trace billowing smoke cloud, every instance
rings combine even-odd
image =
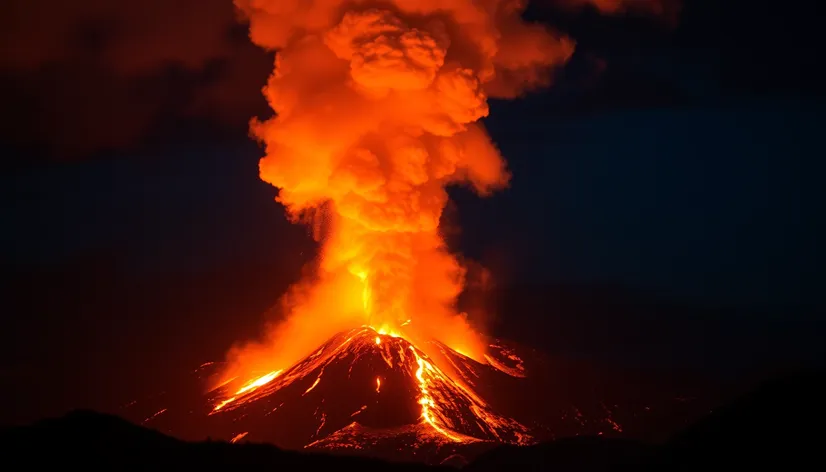
[[[417,340],[436,339],[481,360],[485,346],[463,315],[455,312],[454,303],[464,284],[465,270],[448,251],[438,228],[448,198],[446,186],[466,183],[483,196],[508,185],[509,175],[504,160],[479,121],[488,114],[488,97],[510,98],[550,84],[554,70],[571,58],[575,42],[543,26],[524,22],[520,17],[526,2],[513,0],[421,0],[363,1],[235,0],[249,22],[252,42],[278,52],[274,70],[264,92],[276,116],[266,121],[253,121],[252,133],[266,145],[266,156],[260,162],[260,177],[280,189],[278,199],[296,221],[310,221],[321,230],[321,254],[316,272],[287,298],[288,319],[274,328],[265,342],[236,350],[232,356],[246,367],[262,359],[268,370],[285,367],[338,331],[366,324]]]

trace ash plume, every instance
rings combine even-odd
[[[311,223],[322,244],[316,270],[285,297],[286,320],[271,328],[262,342],[239,347],[229,355],[238,370],[255,371],[289,365],[337,332],[363,325],[416,340],[437,340],[476,359],[484,360],[485,344],[463,314],[455,312],[454,304],[464,285],[466,270],[449,251],[439,231],[439,222],[448,200],[447,185],[469,185],[482,197],[507,186],[510,177],[504,160],[479,121],[488,114],[487,98],[512,98],[551,83],[554,70],[564,64],[574,52],[574,41],[560,33],[521,19],[527,2],[511,0],[279,1],[236,0],[237,8],[249,22],[251,41],[265,49],[277,51],[273,73],[263,91],[276,115],[264,121],[252,120],[251,131],[267,150],[260,163],[260,178],[280,189],[277,199],[296,222]]]
[[[454,303],[464,284],[465,269],[449,251],[439,232],[439,221],[448,200],[447,185],[466,184],[483,196],[508,185],[509,177],[505,162],[478,120],[488,115],[488,97],[511,98],[551,82],[553,69],[565,63],[574,51],[573,41],[538,24],[525,23],[520,17],[526,2],[508,0],[356,1],[235,1],[250,24],[250,39],[261,47],[278,51],[274,71],[263,91],[276,116],[264,121],[252,120],[251,133],[265,145],[266,155],[260,162],[260,177],[280,189],[277,199],[296,221],[308,221],[324,229],[319,262],[314,274],[287,297],[288,318],[272,330],[265,342],[235,350],[233,354],[239,365],[255,364],[254,359],[277,360],[289,364],[336,332],[365,324],[414,339],[436,339],[477,359],[483,359],[484,344],[463,315],[455,312]]]

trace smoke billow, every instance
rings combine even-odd
[[[263,48],[277,51],[274,70],[263,92],[276,115],[265,121],[252,120],[251,133],[265,145],[266,155],[260,162],[260,178],[280,189],[277,199],[295,221],[311,222],[321,237],[321,253],[314,273],[285,296],[286,320],[273,327],[263,342],[235,349],[230,358],[245,369],[285,367],[337,332],[365,324],[415,340],[436,339],[477,359],[483,359],[484,345],[465,317],[453,308],[465,282],[466,270],[448,250],[438,227],[448,199],[447,185],[468,184],[482,197],[508,185],[509,175],[504,160],[479,121],[488,114],[487,98],[511,98],[551,83],[553,71],[572,57],[574,42],[562,34],[521,19],[527,2],[520,0],[313,0],[234,0],[249,25],[251,41]]]
[[[540,25],[526,23],[520,18],[526,2],[509,0],[427,0],[363,1],[235,0],[239,9],[249,21],[251,40],[263,48],[277,50],[275,69],[263,91],[276,115],[265,121],[252,121],[252,133],[266,146],[266,155],[260,162],[260,177],[280,189],[277,199],[296,221],[310,221],[323,228],[319,262],[314,273],[285,298],[289,317],[271,330],[266,341],[234,351],[235,359],[248,368],[259,362],[293,362],[337,331],[365,324],[414,339],[436,339],[481,360],[485,347],[464,316],[453,309],[467,271],[447,249],[438,226],[448,200],[447,185],[468,184],[482,196],[507,186],[510,177],[503,159],[478,120],[488,115],[488,97],[513,97],[550,83],[554,68],[565,63],[575,48],[571,40]]]

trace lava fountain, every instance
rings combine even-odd
[[[418,422],[449,440],[464,441],[479,437],[511,442],[527,442],[525,428],[493,413],[448,358],[460,358],[501,368],[488,354],[488,343],[454,305],[463,287],[466,270],[448,249],[440,232],[440,220],[448,199],[448,185],[469,185],[482,197],[507,186],[510,177],[503,159],[479,120],[488,114],[488,98],[512,98],[549,83],[554,68],[566,62],[573,52],[573,41],[540,25],[527,23],[520,18],[527,2],[520,0],[234,0],[239,11],[249,23],[252,42],[276,53],[274,71],[263,91],[275,115],[267,120],[252,119],[251,132],[267,149],[259,164],[261,178],[279,189],[277,199],[294,222],[308,224],[321,249],[309,275],[283,296],[284,319],[267,330],[262,340],[232,349],[213,415],[250,403],[306,376],[345,354],[355,358],[370,350],[403,375],[378,376],[368,384],[380,395],[394,379],[415,386]],[[324,380],[320,373],[304,391],[307,396]]]

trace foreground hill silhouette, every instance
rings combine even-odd
[[[632,441],[591,437],[569,438],[529,447],[500,447],[483,454],[464,468],[470,471],[491,471],[511,467],[522,470],[590,471],[645,470],[694,471],[722,465],[739,470],[771,464],[789,470],[817,468],[823,459],[819,452],[823,444],[824,400],[826,396],[826,377],[823,372],[809,372],[788,376],[769,382],[728,404],[712,411],[707,417],[660,445],[649,445]],[[88,411],[77,411],[58,419],[45,420],[28,426],[3,429],[0,440],[6,464],[25,464],[29,468],[46,465],[122,468],[145,468],[155,470],[236,470],[249,467],[294,470],[298,468],[333,470],[356,467],[360,470],[446,470],[442,467],[397,463],[391,464],[371,459],[285,451],[265,444],[231,444],[220,442],[184,442],[111,416]]]

